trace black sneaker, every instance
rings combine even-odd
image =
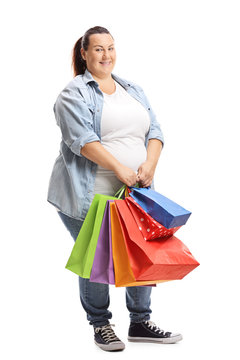
[[[109,351],[114,351],[123,350],[125,349],[125,345],[116,335],[113,330],[111,326],[115,326],[113,325],[110,324],[94,328],[94,338],[95,344],[101,348],[102,350]]]
[[[161,343],[170,344],[175,343],[183,339],[181,334],[174,334],[170,332],[165,332],[158,327],[157,327],[155,323],[151,321],[144,321],[140,323],[133,323],[133,322],[130,324],[128,336],[128,340],[134,342],[148,342]]]

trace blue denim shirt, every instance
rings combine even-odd
[[[61,92],[57,98],[53,108],[57,124],[61,128],[62,138],[60,145],[60,152],[55,161],[49,183],[47,201],[57,207],[60,211],[69,216],[76,219],[84,220],[93,198],[97,164],[84,157],[80,152],[82,147],[87,143],[97,141],[101,142],[101,118],[104,99],[103,94],[98,84],[87,69],[84,74],[74,77]],[[112,74],[113,79],[123,86],[127,92],[142,104],[149,113],[150,119],[150,128],[145,140],[145,146],[147,147],[149,138],[159,139],[163,144],[164,142],[162,131],[148,100],[141,87],[131,82]]]

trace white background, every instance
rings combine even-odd
[[[108,28],[114,37],[117,53],[117,63],[113,73],[137,83],[143,87],[157,116],[165,136],[165,144],[155,176],[157,190],[193,212],[184,228],[177,235],[190,249],[201,265],[181,281],[167,282],[152,290],[152,320],[165,330],[182,332],[184,340],[176,345],[137,344],[127,343],[128,318],[123,288],[111,287],[111,306],[116,333],[127,345],[125,352],[112,354],[116,359],[126,355],[144,359],[151,356],[163,359],[196,359],[224,357],[237,358],[239,334],[239,297],[237,293],[239,281],[239,138],[240,52],[239,48],[240,10],[239,1],[204,0],[132,1],[59,1],[10,1],[1,8],[1,85],[1,213],[1,307],[0,322],[3,332],[1,336],[2,359],[75,359],[83,357],[83,352],[103,358],[112,356],[100,350],[93,344],[93,329],[88,323],[79,301],[77,276],[64,268],[74,243],[54,209],[46,200],[48,183],[54,161],[58,154],[61,136],[55,120],[52,108],[58,94],[73,77],[71,70],[71,53],[74,43],[88,28],[98,25]]]

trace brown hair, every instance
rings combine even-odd
[[[95,34],[100,34],[104,33],[109,34],[112,36],[108,30],[106,28],[98,26],[95,26],[95,27],[88,29],[82,37],[78,39],[74,46],[72,53],[72,66],[74,74],[74,76],[76,76],[84,73],[87,67],[86,62],[83,58],[82,58],[80,49],[83,48],[86,52],[88,49],[89,43],[89,39],[90,35]]]

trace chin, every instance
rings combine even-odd
[[[107,75],[105,74],[111,74],[113,68],[112,67],[108,69],[101,69],[99,72],[99,73]]]

